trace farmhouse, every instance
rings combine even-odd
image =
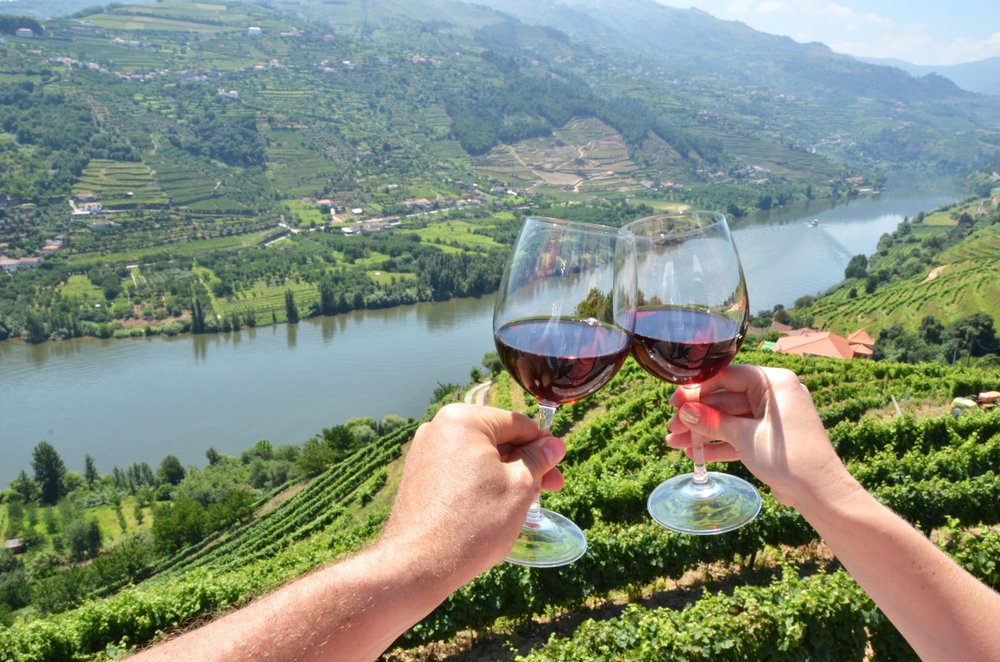
[[[873,354],[874,341],[864,329],[858,330],[846,338],[835,333],[810,329],[791,330],[789,334],[761,348],[777,352],[805,356],[817,356],[846,359],[857,358],[871,358]]]

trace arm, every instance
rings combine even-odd
[[[310,574],[239,610],[134,657],[137,662],[160,660],[306,660],[311,659],[372,660],[382,653],[397,637],[439,605],[453,591],[501,561],[512,546],[529,505],[538,488],[559,489],[563,479],[554,467],[566,451],[561,441],[544,433],[529,418],[496,409],[455,404],[443,408],[432,421],[419,427],[408,454],[396,502],[378,542],[353,557]]]
[[[681,407],[678,418],[671,422],[668,444],[689,450],[691,430],[728,443],[705,447],[708,461],[740,460],[760,479],[770,486],[777,499],[796,508],[824,539],[847,570],[900,631],[923,660],[1000,660],[1000,629],[996,626],[1000,609],[1000,595],[979,582],[915,529],[867,493],[838,459],[806,389],[790,371],[749,366],[732,366],[699,388],[678,389],[670,402]]]

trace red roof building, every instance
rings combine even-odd
[[[830,332],[825,332],[808,329],[801,329],[794,335],[787,335],[775,341],[774,351],[804,356],[819,356],[845,359],[856,358],[871,358],[873,354],[873,348],[874,342],[866,331],[860,330],[846,338]]]

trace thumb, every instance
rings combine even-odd
[[[560,438],[548,436],[517,447],[508,457],[508,462],[515,462],[523,464],[530,474],[532,480],[536,485],[540,483],[544,475],[551,470],[562,460],[566,453],[566,448],[564,443]]]
[[[704,439],[724,441],[733,446],[738,452],[747,444],[753,442],[757,425],[755,420],[726,414],[704,404],[695,402],[684,403],[679,412],[679,418],[690,430],[701,435]]]

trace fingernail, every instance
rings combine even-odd
[[[698,423],[700,419],[700,412],[699,408],[691,404],[685,404],[679,411],[679,418],[685,423],[689,425],[694,425]]]

